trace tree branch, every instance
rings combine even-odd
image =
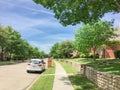
[[[117,0],[114,0],[114,1],[117,6],[119,11],[120,11],[120,2],[119,4]]]

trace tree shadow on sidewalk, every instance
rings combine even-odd
[[[66,76],[67,77],[63,76],[60,80],[64,82],[65,85],[71,85],[69,78]]]

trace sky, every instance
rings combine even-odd
[[[49,53],[50,49],[55,43],[67,40],[74,40],[74,34],[77,29],[81,26],[81,24],[75,25],[77,26],[72,26],[70,25],[66,27],[62,26],[56,18],[54,18],[54,13],[50,10],[46,9],[40,5],[39,5],[35,3],[31,0],[0,0],[0,24],[6,26],[10,26],[15,30],[19,32],[21,34],[22,38],[29,42],[33,47],[37,47],[41,50],[46,51],[44,52]],[[115,19],[114,26],[116,27],[120,25],[120,13],[118,14],[114,14],[111,13],[107,14],[101,19],[111,21],[109,20]]]

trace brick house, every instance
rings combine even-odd
[[[105,57],[108,58],[115,58],[114,51],[119,50],[120,50],[120,43],[119,45],[113,46],[107,46],[105,50]],[[101,59],[103,56],[100,56]]]
[[[100,54],[99,55],[99,58],[103,58],[105,56],[107,58],[115,58],[114,51],[119,50],[120,50],[120,44],[112,46],[106,46],[105,50],[101,49],[98,49],[96,53]],[[118,37],[116,37],[110,40],[116,40],[120,41],[120,27],[119,27],[117,32],[116,32],[118,35]],[[91,48],[91,53],[93,53],[93,50]]]

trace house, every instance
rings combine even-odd
[[[109,58],[115,58],[114,51],[119,50],[120,50],[120,44],[117,45],[109,46],[104,47],[106,48],[104,49],[99,49],[95,52],[99,54],[99,58],[104,58],[102,57]],[[112,40],[116,41],[114,40],[120,41],[120,26],[116,32],[118,36],[119,37],[116,37],[109,40],[113,41]],[[93,49],[91,49],[91,53],[93,53]]]
[[[76,50],[75,50],[71,53],[69,54],[73,56],[71,57],[79,57],[79,52]]]

